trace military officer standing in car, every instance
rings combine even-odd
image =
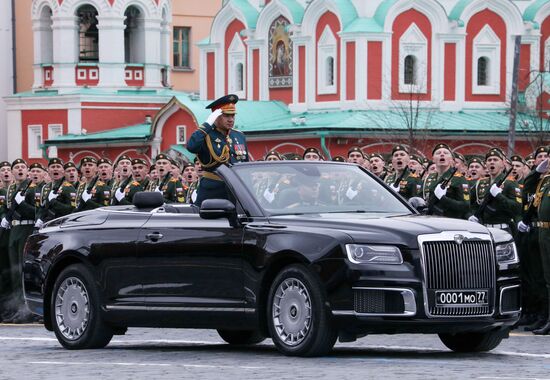
[[[467,219],[470,215],[470,203],[469,186],[463,175],[457,171],[453,170],[454,163],[453,154],[450,148],[445,144],[437,144],[432,151],[432,160],[435,164],[435,172],[428,175],[424,182],[423,191],[424,199],[426,200],[429,214],[443,216],[452,218]]]
[[[421,193],[421,181],[419,176],[411,171],[409,168],[410,157],[408,149],[401,145],[396,145],[392,150],[392,167],[394,168],[394,172],[385,177],[384,182],[392,188],[397,193],[398,193],[406,199],[417,196]]]
[[[49,159],[48,168],[52,182],[45,185],[42,190],[41,195],[41,206],[37,213],[37,219],[35,225],[36,228],[42,228],[44,223],[59,217],[70,214],[76,208],[76,190],[72,184],[66,179],[63,166],[63,161],[58,158]]]
[[[223,97],[206,106],[213,111],[204,124],[196,131],[192,135],[188,143],[187,149],[191,152],[196,154],[203,169],[203,174],[197,194],[196,205],[200,206],[204,199],[215,198],[230,199],[224,182],[214,171],[221,165],[232,164],[249,161],[247,145],[245,135],[234,129],[236,110],[237,96],[232,94]]]

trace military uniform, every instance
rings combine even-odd
[[[97,180],[90,190],[91,197],[88,201],[84,201],[82,197],[83,193],[88,190],[88,189],[91,184],[84,182],[81,183],[77,191],[77,211],[83,211],[90,210],[101,207],[108,206],[111,204],[111,189],[109,185],[101,180]]]
[[[162,193],[164,197],[166,203],[185,203],[186,194],[187,186],[184,186],[180,180],[172,177],[171,173],[167,173],[157,186]]]
[[[188,142],[187,149],[191,152],[196,154],[203,169],[203,177],[201,180],[195,204],[200,205],[204,199],[218,198],[229,199],[229,195],[224,182],[214,171],[221,165],[248,161],[248,150],[245,137],[241,132],[232,129],[226,134],[216,128],[216,126],[205,122],[198,130],[194,132]],[[212,103],[206,107],[215,111],[219,109],[225,114],[235,114],[235,104],[238,100],[237,95],[228,95],[219,99]]]
[[[70,182],[66,181],[64,177],[58,180],[47,184],[42,188],[40,206],[40,208],[37,213],[37,218],[44,222],[52,220],[56,218],[70,214],[76,207],[76,199],[77,191]],[[58,197],[53,198],[50,194],[52,193]]]
[[[466,180],[462,174],[457,172],[452,175],[453,169],[449,168],[443,175],[439,176],[438,173],[432,173],[426,177],[423,187],[423,196],[427,203],[427,206],[430,214],[435,215],[461,219],[467,219],[470,214],[470,201],[469,186]],[[449,180],[447,187],[447,193],[441,199],[437,199],[433,193],[437,185],[446,181]]]
[[[134,195],[138,192],[146,191],[149,185],[149,179],[145,179],[141,181],[135,180],[131,182],[125,187],[124,192],[125,196],[122,200],[117,203],[120,205],[131,205],[133,200]]]
[[[404,169],[405,172],[402,177],[398,184],[399,188],[399,194],[408,200],[413,197],[421,196],[422,192],[422,184],[420,176],[412,172],[407,168]],[[393,186],[394,184],[400,176],[395,172],[385,176],[384,181],[388,186]]]
[[[0,323],[2,322],[4,315],[3,315],[6,308],[4,304],[7,300],[11,292],[10,264],[8,252],[9,246],[9,230],[0,229],[0,305]],[[0,220],[6,216],[7,210],[7,190],[3,188],[0,188]]]
[[[131,183],[136,182],[132,180],[131,176],[126,179],[122,181],[117,181],[113,180],[111,187],[111,201],[113,205],[117,205],[132,204],[131,200],[133,199],[133,194],[131,199],[128,196],[130,190],[129,187]],[[116,200],[115,193],[119,190],[125,193],[125,197],[120,201]]]

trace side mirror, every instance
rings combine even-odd
[[[236,219],[236,208],[234,204],[228,200],[224,199],[207,199],[202,202],[199,213],[201,218],[206,219],[214,219],[227,218],[231,221]]]
[[[133,203],[137,208],[142,209],[152,209],[163,206],[165,201],[163,196],[164,195],[158,192],[137,192],[133,198]]]
[[[419,197],[413,197],[408,200],[409,204],[418,211],[418,212],[423,213],[425,212],[427,208],[427,204],[425,200],[423,198]]]

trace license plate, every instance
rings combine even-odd
[[[436,291],[435,294],[436,301],[436,305],[440,306],[451,305],[488,305],[488,290],[468,290],[466,291]]]

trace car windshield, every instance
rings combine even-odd
[[[376,214],[379,218],[382,214],[399,215],[412,214],[411,210],[389,190],[356,165],[346,165],[323,162],[319,163],[306,162],[302,163],[293,162],[285,163],[273,163],[246,165],[234,165],[234,170],[267,214],[276,215],[323,213],[369,213]]]

